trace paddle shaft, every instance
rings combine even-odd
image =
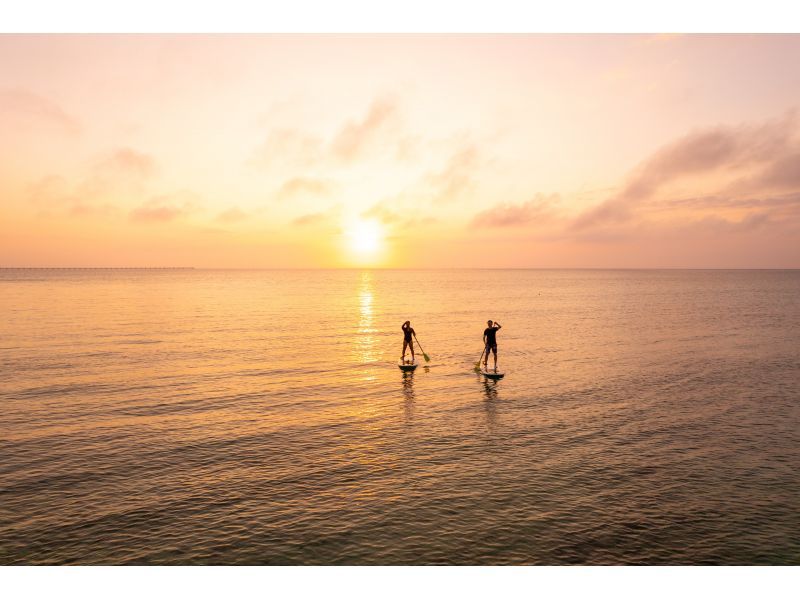
[[[414,340],[415,339],[419,348],[423,355],[423,356],[428,362],[429,358],[422,347],[417,338],[415,334],[414,336]]]
[[[478,361],[476,362],[475,367],[475,368],[479,368],[481,361],[482,360],[487,347],[485,344],[484,347]]]

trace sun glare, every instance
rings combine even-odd
[[[369,257],[378,252],[381,247],[383,234],[380,226],[378,222],[371,220],[359,220],[352,224],[347,233],[349,247],[355,253],[363,257]]]

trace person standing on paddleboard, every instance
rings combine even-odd
[[[411,351],[411,362],[415,362],[415,357],[413,341],[416,337],[415,331],[411,326],[410,321],[406,321],[401,328],[403,330],[404,336],[402,355],[401,360],[405,363],[405,356],[407,347],[409,347]]]
[[[485,344],[484,357],[484,366],[486,369],[489,356],[489,352],[492,351],[494,355],[494,369],[497,370],[497,348],[496,333],[501,327],[500,323],[488,320],[487,325],[488,327],[484,330],[483,339]]]

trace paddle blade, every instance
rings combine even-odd
[[[430,362],[430,358],[427,354],[423,352],[423,356],[426,362]]]

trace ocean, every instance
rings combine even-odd
[[[0,278],[0,564],[473,564],[776,564],[800,563],[800,271],[598,270],[5,270]],[[487,319],[499,320],[499,364],[506,378],[491,382],[475,372]],[[406,375],[398,369],[404,320],[410,320],[431,362]]]

